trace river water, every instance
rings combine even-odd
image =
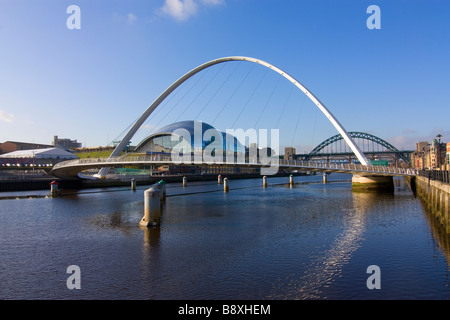
[[[402,179],[395,180],[395,191],[390,193],[352,192],[349,174],[330,174],[328,184],[323,184],[321,175],[296,177],[296,184],[291,188],[287,183],[289,178],[269,178],[269,188],[262,188],[262,179],[230,180],[230,192],[224,193],[222,187],[215,182],[189,182],[186,188],[177,183],[167,185],[167,196],[160,228],[142,229],[138,224],[143,215],[143,193],[149,187],[139,186],[136,192],[127,187],[102,189],[64,190],[66,194],[55,198],[48,197],[49,191],[2,193],[0,203],[0,299],[265,299],[269,300],[322,299],[449,299],[449,237],[427,212]],[[70,265],[78,265],[80,289],[68,289],[67,281],[71,274],[66,271]],[[378,279],[381,289],[369,289],[367,268],[373,265],[379,266]]]

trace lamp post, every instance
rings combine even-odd
[[[439,169],[439,170],[443,169],[441,167],[441,139],[442,135],[440,134],[439,133],[436,137],[438,138],[438,142],[437,149],[438,147],[437,162],[437,166]]]

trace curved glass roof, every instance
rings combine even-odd
[[[145,148],[146,145],[154,139],[158,137],[164,136],[176,133],[176,130],[182,129],[187,131],[190,134],[191,140],[190,142],[192,147],[194,147],[194,138],[195,134],[201,132],[202,149],[204,148],[210,143],[214,140],[214,136],[212,140],[209,139],[206,141],[203,140],[206,131],[210,130],[215,130],[218,134],[222,134],[223,144],[224,149],[227,150],[234,148],[235,151],[240,152],[245,152],[245,147],[234,137],[224,132],[219,131],[211,125],[207,123],[199,121],[190,120],[186,120],[170,124],[161,128],[157,130],[137,145],[136,150],[137,151]],[[228,145],[231,141],[233,141],[234,146]]]
[[[201,125],[202,127],[202,136],[208,129],[212,129],[217,130],[212,126],[204,122],[198,121],[186,120],[188,121],[182,121],[170,124],[159,129],[154,133],[152,135],[163,133],[173,133],[175,130],[180,129],[184,129],[188,131],[191,135],[192,136],[194,136],[195,125]]]

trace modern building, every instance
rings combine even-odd
[[[44,165],[53,165],[61,161],[69,160],[78,158],[77,156],[67,151],[57,148],[51,147],[49,148],[36,149],[20,150],[11,152],[0,155],[0,166],[28,166],[35,165],[33,166]]]
[[[50,145],[40,144],[35,143],[25,142],[9,141],[7,141],[3,143],[0,143],[0,154],[3,154],[16,151],[25,150],[37,149],[50,148],[54,146]]]
[[[239,159],[248,159],[248,150],[234,137],[224,132],[219,131],[212,126],[206,123],[198,121],[180,121],[161,128],[144,139],[134,148],[134,153],[143,153],[147,155],[153,155],[155,158],[160,157],[178,157],[185,156],[189,162],[195,161],[195,157],[203,156],[209,156],[217,162],[226,163],[227,155]],[[190,173],[196,174],[201,173],[239,173],[240,169],[232,166],[228,167],[221,165],[211,164],[203,167],[183,166],[183,161],[180,165],[161,168],[152,168],[157,171],[163,171],[169,174]],[[215,140],[220,138],[222,141]]]
[[[52,146],[66,150],[74,150],[82,147],[82,143],[77,142],[77,140],[66,139],[59,139],[58,136],[54,136],[53,143],[52,141]]]
[[[225,154],[231,151],[236,156],[245,156],[246,150],[244,146],[234,137],[224,132],[219,131],[212,126],[206,123],[198,121],[182,121],[165,126],[158,130],[146,138],[136,146],[134,151],[138,153],[155,154],[161,154],[170,155],[177,152],[181,149],[183,153],[190,153],[193,155],[204,152],[206,147],[213,143],[215,144],[214,152],[218,154]],[[216,137],[222,138],[222,143],[217,144],[215,141]],[[173,151],[176,146],[177,151]],[[199,134],[201,136],[195,136]]]

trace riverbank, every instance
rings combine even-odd
[[[413,190],[416,195],[431,212],[434,217],[443,225],[447,233],[450,233],[450,184],[428,178],[421,176],[416,176],[409,180]]]

